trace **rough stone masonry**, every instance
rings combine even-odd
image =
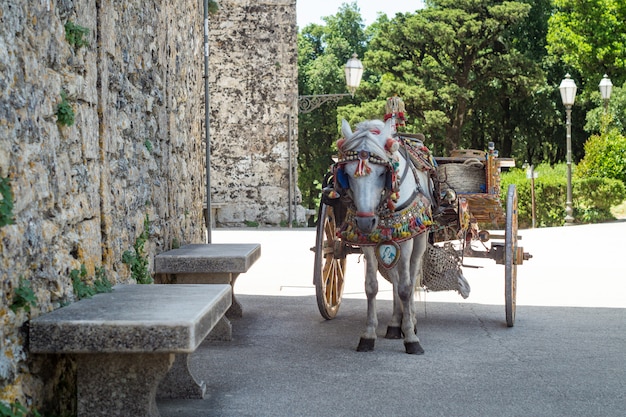
[[[13,223],[0,227],[0,401],[16,402],[61,415],[74,410],[74,364],[70,359],[29,355],[26,338],[29,319],[77,300],[70,274],[85,268],[81,280],[91,285],[98,270],[114,283],[133,283],[134,277],[122,259],[127,251],[143,257],[151,265],[154,255],[181,244],[204,242],[205,158],[204,138],[203,23],[202,1],[163,0],[8,0],[0,2],[0,179],[10,186],[11,195],[0,197],[0,206],[10,210]],[[211,156],[212,201],[223,203],[217,218],[217,225],[242,225],[249,221],[276,226],[287,221],[288,169],[288,115],[293,112],[297,86],[297,42],[295,0],[221,0],[218,13],[210,17]],[[141,255],[134,250],[144,229],[150,232]],[[73,124],[63,124],[61,108],[74,114]]]

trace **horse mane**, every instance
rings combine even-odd
[[[355,151],[366,150],[384,160],[388,159],[389,155],[384,146],[385,141],[387,136],[390,136],[390,130],[388,125],[379,120],[366,120],[357,124],[356,129],[353,133],[349,131],[349,125],[346,132],[345,125],[342,130],[345,138],[339,147],[341,152],[344,153],[351,151]],[[384,134],[383,140],[380,136]]]

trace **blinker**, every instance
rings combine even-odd
[[[336,177],[337,181],[342,189],[350,189],[348,177],[343,168],[338,168],[336,171]]]

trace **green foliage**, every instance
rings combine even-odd
[[[299,117],[299,183],[305,208],[316,208],[319,197],[319,184],[332,161],[334,144],[339,137],[338,121],[344,117],[352,125],[361,120],[382,117],[382,103],[394,93],[402,97],[406,105],[407,131],[425,133],[427,144],[436,156],[445,156],[451,148],[484,149],[488,141],[493,141],[502,156],[508,156],[537,165],[543,162],[553,165],[565,159],[565,114],[558,91],[559,83],[567,71],[578,84],[579,92],[572,113],[572,153],[574,162],[582,160],[584,143],[588,136],[581,121],[589,114],[586,130],[591,133],[600,132],[602,125],[618,128],[623,134],[626,123],[626,94],[619,86],[626,83],[624,68],[626,25],[626,3],[621,0],[523,0],[503,2],[499,0],[427,0],[425,8],[412,13],[399,14],[392,18],[381,15],[376,22],[361,32],[353,25],[363,25],[356,3],[344,4],[337,14],[325,19],[326,25],[309,25],[300,31],[298,38],[299,94],[304,95],[344,92],[341,67],[348,57],[340,55],[352,48],[362,59],[366,72],[354,100],[330,105]],[[613,118],[609,126],[602,121],[603,104],[598,97],[597,86],[605,72],[616,86],[609,104],[609,112]],[[562,208],[556,203],[550,217],[560,221]],[[562,190],[555,181],[555,192]]]
[[[208,5],[208,10],[209,14],[216,14],[219,10],[218,2],[215,0],[209,0]]]
[[[86,283],[87,273],[86,267],[83,263],[80,270],[74,269],[70,271],[70,276],[75,296],[79,299],[90,298],[95,294],[95,289]]]
[[[586,113],[586,123],[584,127],[585,131],[592,134],[603,134],[616,128],[622,134],[626,134],[626,88],[615,85],[612,90],[612,94],[608,103],[608,108],[605,109],[605,104],[601,98],[599,91],[594,91],[590,96],[591,100],[597,106]]]
[[[149,262],[144,247],[149,238],[149,231],[150,225],[149,216],[146,214],[141,234],[137,237],[132,251],[130,250],[125,251],[122,256],[122,262],[128,265],[131,271],[131,277],[139,284],[152,284],[153,280],[148,268]]]
[[[298,83],[300,95],[314,95],[347,93],[343,66],[354,52],[363,59],[367,37],[363,29],[362,20],[356,3],[342,5],[336,15],[324,18],[326,25],[307,25],[298,35]],[[364,87],[360,87],[354,98],[347,97],[340,100],[327,103],[312,111],[299,114],[298,122],[298,186],[302,193],[302,204],[308,208],[315,207],[319,199],[320,183],[332,162],[333,146],[338,138],[337,107],[344,104],[357,102],[363,98]]]
[[[73,125],[75,120],[75,116],[74,111],[72,107],[67,100],[67,96],[65,91],[61,91],[61,101],[57,107],[57,111],[56,113],[57,117],[57,121],[60,125],[69,126]]]
[[[9,405],[7,405],[0,401],[0,417],[42,417],[37,410],[29,411],[27,408],[17,401]]]
[[[613,129],[600,135],[595,135],[590,137],[584,145],[585,155],[583,159],[579,164],[576,173],[577,178],[599,177],[616,179],[626,184],[626,136],[620,134],[617,129]]]
[[[590,178],[586,179],[576,179],[572,181],[574,215],[576,223],[594,223],[614,219],[610,211],[611,206],[617,205],[626,198],[626,191],[624,185],[619,181],[606,178]],[[545,227],[560,226],[564,224],[567,189],[567,181],[566,164],[560,164],[553,167],[546,165],[539,165],[534,171],[539,175],[535,179],[536,223],[537,227]],[[506,192],[509,184],[516,184],[518,195],[518,223],[521,228],[526,228],[532,226],[532,213],[531,180],[527,179],[525,170],[519,169],[514,169],[501,175],[501,200],[506,203]]]
[[[565,169],[560,166],[554,169],[547,165],[539,165],[535,170],[539,177],[535,179],[536,221],[536,227],[563,226],[565,215],[566,185]],[[532,226],[532,213],[531,182],[526,177],[525,171],[520,169],[514,169],[501,175],[501,199],[506,204],[506,194],[509,184],[516,184],[518,195],[518,222],[520,227],[525,228]]]
[[[10,308],[15,314],[19,308],[23,308],[25,312],[30,312],[31,307],[37,306],[37,298],[32,290],[30,282],[24,278],[20,277],[19,285],[15,292],[13,297],[13,301]]]
[[[112,284],[108,279],[104,267],[96,268],[95,273],[95,278],[92,286],[89,284],[87,278],[87,271],[85,266],[83,263],[80,270],[74,269],[70,272],[74,293],[78,299],[90,298],[94,295],[100,293],[112,292]]]
[[[13,198],[14,198],[9,177],[0,177],[0,227],[7,225],[14,224],[14,218],[13,211],[14,203]]]
[[[100,267],[95,269],[95,275],[94,286],[96,293],[107,293],[112,291],[112,284],[106,275],[105,267]]]
[[[575,217],[578,222],[585,223],[595,223],[615,219],[611,211],[611,207],[618,205],[626,199],[626,187],[623,182],[615,179],[607,178],[599,178],[584,178],[573,182],[573,191],[575,207]]]
[[[259,223],[255,221],[249,221],[248,220],[244,221],[244,223],[246,226],[247,227],[258,227],[259,225]]]
[[[76,24],[71,21],[69,21],[64,25],[65,29],[65,36],[66,40],[70,45],[76,49],[83,47],[89,46],[89,41],[85,38],[89,33],[89,29]]]
[[[588,91],[597,90],[597,85],[605,73],[610,75],[614,84],[620,85],[626,81],[626,74],[623,70],[626,65],[626,48],[622,39],[626,33],[626,6],[623,0],[554,0],[555,10],[548,22],[549,28],[547,35],[547,47],[550,54],[581,74],[582,78],[590,82],[585,86]]]
[[[408,121],[433,141],[435,154],[444,155],[459,147],[484,148],[487,141],[486,135],[496,138],[508,138],[512,129],[510,118],[514,114],[510,104],[512,100],[531,97],[542,80],[538,66],[514,48],[508,33],[517,25],[526,21],[532,6],[519,1],[504,2],[493,0],[432,0],[428,7],[411,14],[400,15],[388,22],[382,22],[369,44],[370,50],[366,53],[364,65],[381,74],[380,91],[385,97],[396,93],[405,101]],[[512,145],[498,146],[502,154],[509,156]]]

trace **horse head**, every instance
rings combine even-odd
[[[347,121],[343,120],[342,125],[343,138],[338,141],[340,159],[339,164],[342,176],[349,190],[350,196],[356,208],[356,226],[364,233],[369,233],[377,227],[379,219],[377,211],[390,191],[390,179],[394,169],[393,161],[398,159],[394,155],[398,150],[397,140],[392,139],[392,130],[391,119],[385,123],[378,120],[365,121],[358,124],[353,133]]]

